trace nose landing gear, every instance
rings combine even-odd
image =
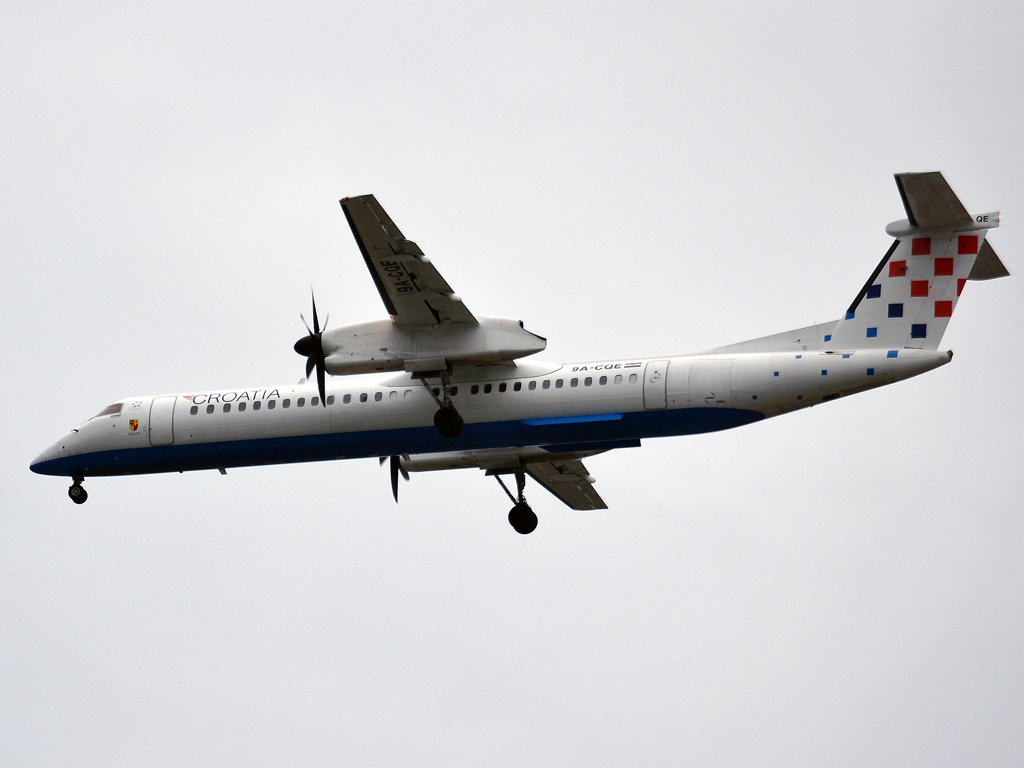
[[[73,483],[68,490],[68,494],[73,502],[80,505],[86,502],[88,498],[88,494],[82,485],[84,481],[84,477],[80,476],[73,476]]]
[[[535,530],[538,524],[538,518],[526,501],[524,494],[525,484],[525,472],[522,465],[515,470],[517,488],[517,496],[513,496],[501,479],[499,474],[493,475],[514,504],[508,515],[508,521],[515,531],[522,535],[530,534]]]

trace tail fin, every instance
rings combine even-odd
[[[1009,274],[985,237],[989,229],[999,227],[999,212],[970,216],[939,172],[896,174],[896,181],[908,218],[886,226],[886,232],[896,239],[832,333],[824,337],[824,349],[883,348],[897,349],[904,348],[937,349],[950,318],[967,281],[999,278]]]

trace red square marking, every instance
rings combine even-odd
[[[911,280],[911,297],[928,297],[928,281],[924,280]]]
[[[957,280],[957,296],[959,297],[961,294],[968,279],[961,278]]]
[[[919,255],[930,255],[930,251],[931,237],[921,237],[912,239],[912,255],[916,256]]]
[[[889,278],[898,277],[902,277],[906,276],[906,270],[907,268],[905,259],[900,261],[891,261],[889,265]]]
[[[952,311],[952,301],[950,300],[935,301],[935,318],[947,318],[951,317]]]
[[[946,257],[947,258],[936,258],[934,261],[934,272],[935,276],[952,276],[954,267],[954,259]]]
[[[958,238],[958,254],[976,254],[978,251],[978,243],[979,237],[976,235],[960,235]]]

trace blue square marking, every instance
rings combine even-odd
[[[821,371],[821,375],[823,376],[827,376],[827,372],[828,373],[826,369],[822,369]]]
[[[753,395],[752,398],[754,400],[758,399],[757,398],[757,395]]]
[[[824,336],[824,341],[826,342],[830,342],[832,338],[832,335],[830,334]]]
[[[877,338],[877,327],[868,327],[866,330],[866,338]]]
[[[867,299],[873,299],[880,298],[881,294],[881,284],[876,284],[869,287],[866,296]]]
[[[848,320],[854,319],[855,315],[855,313],[850,311],[848,311],[845,316],[845,319]]]
[[[911,338],[927,338],[927,324],[912,324],[911,329]]]
[[[798,395],[797,398],[797,400],[802,400],[803,396],[804,395]]]
[[[798,359],[801,359],[802,357],[803,356],[799,354],[795,356],[797,360]]]
[[[903,318],[903,303],[892,303],[888,305],[888,318]]]
[[[873,368],[867,368],[866,371],[866,375],[871,376],[875,375],[875,369]]]
[[[849,354],[843,354],[842,357],[843,359],[847,359],[851,357],[851,355]]]
[[[779,377],[780,373],[779,371],[775,371],[773,374],[774,377]]]
[[[891,350],[887,351],[887,358],[897,358],[898,354],[898,350]]]

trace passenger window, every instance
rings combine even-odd
[[[440,394],[440,388],[436,388],[436,387],[432,389],[434,396],[439,396]]]
[[[513,387],[514,391],[520,391],[522,387],[522,383],[520,382],[515,382],[514,386]]]
[[[622,375],[616,375],[614,378],[614,384],[621,384],[622,382]]]
[[[484,385],[484,393],[486,394],[491,392],[492,390],[492,385],[488,383]]]
[[[398,392],[392,389],[389,393],[389,400],[392,401],[396,401],[398,398]]]
[[[546,390],[550,388],[550,381],[548,380],[544,380],[542,386],[542,388]]]
[[[584,385],[588,387],[592,385],[593,381],[592,377],[586,377],[584,381]]]
[[[576,387],[577,387],[579,382],[578,378],[573,377],[570,381],[570,386],[575,388]]]
[[[477,385],[472,385],[471,390],[471,394],[475,395],[479,393],[479,386]]]
[[[243,413],[246,409],[246,402],[242,402],[238,403],[238,410]]]
[[[607,384],[608,380],[607,376],[601,376],[599,380],[599,384],[603,386]]]
[[[311,406],[315,406],[319,405],[319,399],[318,397],[315,397],[311,398],[310,403]]]
[[[253,410],[256,411],[260,410],[262,405],[261,401],[258,400],[253,402]]]
[[[285,399],[283,400],[282,401],[282,408],[286,409],[290,407],[291,403],[290,399]]]
[[[374,395],[374,402],[378,402],[382,400],[382,392],[377,391]]]
[[[636,383],[638,378],[637,373],[636,375],[635,373],[630,375],[629,379],[629,383]]]
[[[558,378],[555,382],[555,388],[562,388],[563,386],[563,380]]]
[[[228,414],[231,410],[231,404],[226,402],[223,406],[223,412]]]
[[[449,390],[450,395],[454,397],[458,394],[458,387],[456,386],[452,386]]]
[[[359,399],[360,403],[364,403],[368,401],[368,397],[367,393],[361,393],[359,397]]]
[[[404,395],[404,399],[409,400],[407,399],[411,399],[412,395],[412,390],[405,390]]]
[[[209,404],[211,405],[208,405],[206,410],[207,414],[213,414],[215,409],[215,405]]]
[[[268,410],[272,410],[275,409],[276,405],[276,400],[269,400],[267,404]]]
[[[335,396],[333,395],[329,395],[326,400],[326,404],[329,406],[334,404],[335,400]]]
[[[197,415],[198,411],[198,406],[194,405],[190,408],[190,414],[194,416],[195,415]]]
[[[507,389],[507,384],[503,382],[499,384],[498,392],[505,392]]]
[[[348,405],[351,401],[351,395],[346,393],[343,397],[343,403]]]
[[[530,381],[528,387],[529,390],[532,391],[536,389],[536,381]]]
[[[305,406],[305,398],[298,398],[296,402],[296,406],[300,408]]]

